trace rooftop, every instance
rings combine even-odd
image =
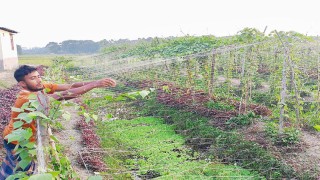
[[[12,33],[18,33],[18,32],[4,27],[0,27],[0,30],[6,31]]]

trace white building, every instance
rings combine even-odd
[[[6,70],[10,70],[14,69],[18,67],[18,62],[17,47],[15,43],[14,36],[17,32],[13,30],[7,29],[9,28],[0,27],[0,71]]]

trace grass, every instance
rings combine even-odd
[[[27,64],[32,65],[40,65],[51,66],[52,64],[52,59],[57,56],[55,55],[20,55],[19,58],[19,65]]]
[[[53,59],[57,59],[62,58],[74,60],[73,63],[78,63],[77,65],[85,63],[83,62],[85,61],[80,59],[86,58],[88,58],[84,60],[87,60],[86,63],[94,62],[91,56],[79,55],[19,55],[19,63],[20,65],[25,64],[33,65],[37,65],[52,66],[53,64]]]
[[[165,124],[164,120],[160,118],[148,117],[142,117],[132,120],[121,120],[98,123],[97,133],[102,138],[102,147],[109,149],[115,149],[105,157],[105,161],[110,169],[114,170],[113,178],[118,179],[125,178],[135,173],[141,178],[174,179],[210,179],[214,178],[233,179],[262,179],[258,175],[237,166],[229,165],[223,165],[202,157],[200,153],[198,153],[184,145],[185,140],[183,136],[175,133],[174,126]],[[128,173],[116,174],[120,170],[124,171]]]
[[[144,103],[136,103],[137,106],[135,114],[141,117],[162,117],[165,119],[152,118],[158,123],[164,126],[156,126],[140,119],[130,120],[109,121],[106,118],[104,122],[98,125],[97,133],[100,135],[102,142],[104,148],[111,148],[113,153],[107,155],[106,161],[110,167],[118,172],[127,172],[134,169],[141,175],[151,173],[159,175],[162,177],[180,174],[176,172],[187,172],[181,175],[185,180],[187,176],[200,175],[207,179],[207,173],[196,171],[194,174],[191,169],[196,170],[195,165],[191,164],[188,160],[193,159],[199,160],[197,166],[202,167],[211,164],[204,160],[209,158],[209,162],[213,158],[217,160],[215,164],[220,160],[224,160],[228,164],[232,165],[236,164],[239,169],[250,169],[251,176],[257,177],[256,173],[259,172],[260,176],[273,179],[285,177],[295,177],[294,173],[291,168],[283,164],[270,154],[255,143],[246,141],[237,133],[227,131],[223,131],[212,126],[208,126],[208,119],[192,113],[176,109],[159,104],[151,95]],[[192,154],[201,148],[201,142],[191,142],[193,153],[184,149],[188,149],[183,142],[192,139],[211,139],[212,143],[209,147],[208,151],[200,158],[197,154]],[[182,159],[177,159],[172,147],[162,150],[167,144],[158,137],[160,132],[168,134],[173,138],[179,152],[183,152],[183,155],[179,155]],[[90,101],[90,108],[100,112],[105,112],[110,111],[111,103],[104,99],[98,100]],[[128,154],[118,154],[113,152],[124,152],[130,153]],[[119,108],[123,110],[126,109],[123,105]],[[232,176],[236,176],[231,173],[225,177]],[[123,101],[122,104],[128,104],[128,101]],[[135,161],[134,165],[126,162],[130,162]],[[147,142],[148,138],[156,138],[151,140]],[[174,132],[181,132],[180,136]],[[179,164],[185,165],[179,168]],[[188,166],[190,169],[183,169]],[[157,156],[161,160],[156,160]],[[136,152],[136,154],[131,154],[132,152]],[[155,150],[162,149],[159,151]]]

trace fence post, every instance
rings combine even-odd
[[[47,144],[48,144],[48,139],[47,124],[43,123],[41,123],[41,118],[38,117],[37,120],[37,155],[38,169],[38,173],[45,173],[46,171],[46,158],[44,152],[44,145]],[[49,100],[47,96],[40,91],[40,92],[37,93],[37,98],[39,102],[39,106],[36,110],[42,112],[46,115],[48,115],[49,111]]]
[[[212,57],[211,68],[211,72],[209,82],[208,92],[211,97],[213,95],[213,91],[214,77],[215,62],[216,60],[216,51],[214,48],[212,51]]]
[[[279,38],[279,39],[283,46],[285,51],[285,57],[283,59],[282,76],[281,86],[280,99],[280,109],[279,126],[279,134],[282,134],[283,132],[283,128],[285,116],[285,104],[287,95],[286,93],[287,89],[286,82],[286,71],[287,63],[286,58],[288,55],[287,49],[282,40],[280,36],[276,30],[276,33]]]

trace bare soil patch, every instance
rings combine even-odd
[[[319,172],[320,162],[320,153],[319,155],[320,147],[320,134],[316,132],[312,132],[305,130],[301,130],[301,141],[297,144],[292,145],[288,146],[278,146],[273,144],[266,136],[264,132],[264,128],[265,124],[264,122],[257,122],[248,127],[240,129],[239,133],[243,134],[248,141],[255,142],[260,145],[271,153],[277,158],[286,164],[290,165],[295,171],[301,173],[301,174],[305,173],[309,173],[315,177],[320,178]]]
[[[64,128],[63,130],[59,131],[53,133],[57,138],[64,149],[63,152],[69,159],[71,163],[71,165],[81,179],[86,180],[90,176],[94,174],[87,170],[84,167],[78,163],[77,159],[79,152],[81,152],[84,147],[82,142],[82,138],[81,131],[76,127],[77,123],[81,117],[79,115],[77,110],[72,106],[64,108],[64,110],[65,110],[71,114],[71,118],[69,121],[63,120],[61,120],[62,127]]]

